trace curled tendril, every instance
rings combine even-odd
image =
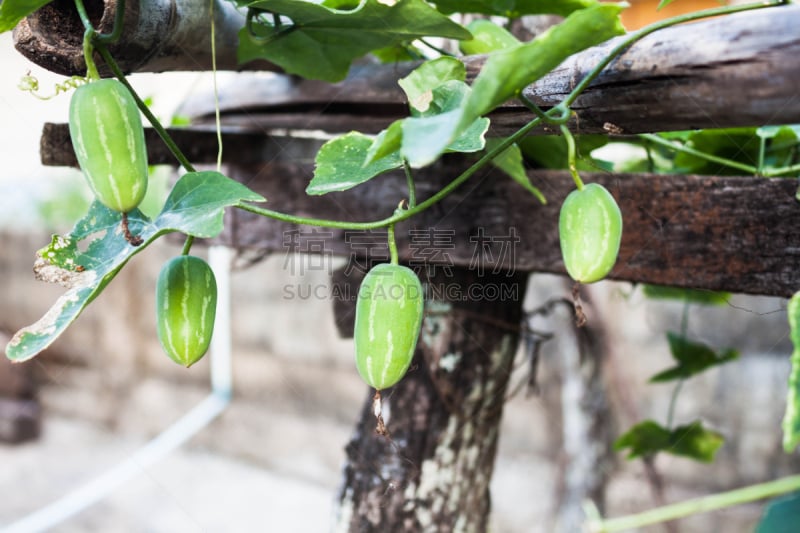
[[[19,90],[28,92],[35,97],[41,100],[49,100],[57,96],[61,93],[66,93],[71,89],[75,89],[88,82],[87,78],[79,76],[73,76],[61,83],[55,83],[54,93],[50,95],[44,95],[38,94],[40,88],[38,79],[29,73],[22,77],[18,85]]]

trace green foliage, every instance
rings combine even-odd
[[[537,14],[552,14],[566,16],[578,10],[597,5],[597,0],[432,0],[439,10],[445,14],[460,13],[477,13],[481,14],[503,16],[511,18],[517,18],[524,15]]]
[[[432,102],[432,91],[439,86],[449,81],[457,81],[464,82],[466,78],[466,67],[461,61],[450,57],[443,57],[425,62],[406,76],[397,82],[405,93],[412,111],[425,112]]]
[[[700,373],[712,367],[726,363],[739,357],[739,351],[732,349],[727,349],[717,352],[704,344],[692,341],[677,333],[669,332],[667,336],[671,353],[677,364],[673,367],[659,373],[651,378],[650,382],[663,382],[681,379],[685,379]]]
[[[795,450],[800,443],[800,292],[793,295],[788,304],[787,311],[791,339],[794,349],[791,358],[791,366],[786,409],[782,424],[783,432],[783,445],[786,452],[790,453]]]
[[[396,152],[380,158],[366,165],[368,151],[372,144],[372,138],[358,132],[352,132],[326,142],[320,149],[316,157],[316,166],[314,176],[306,189],[307,194],[314,195],[320,195],[335,191],[343,191],[365,182],[374,177],[390,169],[398,168],[402,165],[402,161]]]
[[[141,246],[133,247],[124,239],[119,230],[121,215],[96,201],[90,207],[88,212],[75,226],[69,235],[55,236],[50,244],[38,252],[42,263],[35,268],[42,279],[64,285],[68,290],[39,321],[17,332],[6,347],[6,356],[13,361],[25,361],[35,356],[50,345],[77,317],[82,311],[105,287],[131,258],[160,236],[170,232],[179,231],[193,236],[210,238],[220,233],[223,227],[223,212],[225,207],[238,205],[243,201],[264,201],[263,197],[251,191],[246,187],[216,172],[197,172],[184,175],[176,184],[156,220],[151,220],[135,209],[128,214],[130,231],[145,240]]]
[[[499,51],[491,55],[470,89],[466,87],[461,93],[465,96],[458,107],[451,106],[447,112],[423,119],[412,119],[409,131],[404,130],[404,143],[407,135],[412,135],[414,159],[411,166],[421,166],[431,162],[448,149],[452,142],[469,129],[476,128],[475,121],[509,99],[517,95],[523,88],[539,79],[571,55],[625,32],[618,18],[622,6],[610,4],[603,4],[575,12],[562,22],[530,42]]]
[[[659,3],[658,7],[657,5],[657,10],[659,10],[665,7],[670,4],[676,0],[661,0]]]
[[[517,144],[512,144],[491,161],[492,165],[501,170],[536,197],[542,204],[546,204],[547,200],[541,191],[536,187],[532,183],[526,172],[521,151]],[[503,140],[501,139],[487,139],[487,148],[492,149]]]
[[[252,2],[237,0],[239,7],[258,8],[291,19],[277,27],[264,19],[256,18],[252,27],[242,29],[239,34],[238,59],[243,63],[258,59],[265,59],[280,66],[287,72],[309,78],[334,82],[345,78],[352,61],[372,51],[409,42],[422,37],[435,36],[456,39],[468,39],[472,37],[467,30],[442,15],[422,0],[400,0],[391,6],[376,0],[363,0],[356,5],[350,0],[328,0],[322,4],[293,0],[260,0]]]
[[[462,53],[469,55],[490,53],[495,51],[512,47],[521,44],[519,40],[507,30],[487,19],[477,19],[469,23],[467,28],[474,37],[468,40],[460,41],[459,46]]]
[[[776,498],[768,503],[755,529],[755,533],[796,533],[800,519],[800,492],[796,492],[780,498]]]
[[[662,452],[693,459],[702,462],[708,463],[712,462],[716,453],[724,442],[724,437],[717,432],[704,428],[702,422],[698,421],[670,430],[651,420],[647,420],[638,424],[617,439],[614,444],[614,449],[618,451],[628,450],[628,459],[651,456],[657,453]]]
[[[0,4],[0,33],[8,31],[12,29],[24,18],[53,0],[3,0]]]
[[[464,81],[466,73],[463,63],[455,59],[445,57],[427,62],[399,81],[410,103],[410,117],[396,121],[377,135],[374,139],[358,132],[352,132],[328,141],[317,154],[315,174],[306,190],[308,194],[319,195],[335,191],[343,191],[365,182],[389,170],[400,168],[405,160],[413,167],[419,167],[434,161],[439,154],[438,148],[435,153],[428,149],[438,138],[442,129],[449,129],[458,121],[460,107],[471,91]],[[483,149],[485,144],[484,136],[490,122],[485,118],[479,118],[444,149],[454,152],[475,152]]]
[[[731,294],[727,292],[722,292],[666,286],[643,284],[642,286],[643,294],[648,298],[654,299],[673,300],[683,301],[688,303],[717,306],[726,305],[730,299]]]
[[[467,103],[462,124],[469,124],[477,117],[487,113],[510,98],[514,97],[525,87],[548,73],[569,56],[614,37],[626,33],[618,17],[623,6],[612,4],[601,4],[574,12],[561,23],[551,28],[528,43],[500,51],[491,55],[473,84],[472,96]]]

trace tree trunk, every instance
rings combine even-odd
[[[347,461],[335,530],[355,532],[487,532],[490,506],[489,488],[497,445],[498,431],[519,334],[521,307],[527,280],[526,273],[478,275],[476,271],[459,268],[443,269],[443,273],[428,280],[426,315],[414,363],[407,376],[395,387],[383,392],[383,411],[389,436],[376,435],[371,392],[366,399],[355,434],[347,447]]]

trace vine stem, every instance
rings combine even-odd
[[[221,172],[223,152],[223,147],[221,127],[221,122],[217,73],[216,42],[216,32],[214,7],[216,0],[209,0],[210,19],[211,29],[211,48],[213,88],[215,111],[215,125],[218,148],[216,168],[217,172]]]
[[[412,170],[407,160],[403,159],[403,167],[405,174],[407,183],[408,191],[408,205],[410,209],[416,206],[416,191],[414,179],[413,175]]]
[[[781,495],[800,490],[800,475],[795,475],[767,482],[729,491],[693,499],[618,518],[604,520],[598,517],[597,511],[587,512],[591,516],[588,525],[588,530],[593,533],[615,533],[673,520],[700,513],[712,511]]]
[[[577,170],[576,153],[577,152],[574,137],[566,125],[561,124],[560,129],[566,141],[567,147],[568,168],[578,190],[580,191],[584,189],[584,184]]]
[[[668,429],[672,429],[674,418],[674,414],[678,396],[685,382],[685,378],[681,378],[676,383],[670,398],[667,415],[666,425]],[[690,304],[689,298],[685,298],[682,311],[680,327],[680,333],[681,337],[685,338],[688,331],[688,319]]]
[[[749,174],[760,174],[757,167],[710,154],[682,145],[677,144],[653,134],[640,134],[639,137],[655,144],[668,148],[672,150],[701,158],[711,162],[716,163],[743,171]]]
[[[83,50],[86,66],[86,77],[88,81],[100,80],[100,76],[93,58],[94,47],[92,43],[93,39],[96,34],[93,29],[90,28],[85,30],[83,41]]]
[[[181,255],[189,255],[192,246],[195,238],[191,235],[187,235],[186,239],[183,246],[181,253]]]
[[[394,224],[390,224],[387,229],[387,234],[388,246],[390,254],[390,263],[393,265],[399,265],[399,256],[396,241],[394,228]]]

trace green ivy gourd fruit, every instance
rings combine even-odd
[[[582,283],[591,283],[604,278],[613,268],[617,259],[622,233],[622,218],[620,210],[612,195],[601,185],[593,183],[584,186],[582,190],[574,190],[567,197],[562,205],[559,220],[559,236],[562,255],[567,272],[576,281]]]
[[[512,47],[521,43],[517,38],[504,28],[486,19],[477,19],[468,24],[467,28],[473,36],[473,39],[461,41],[459,43],[459,47],[462,53],[467,55],[484,54]]]
[[[177,363],[189,367],[200,359],[208,349],[213,331],[216,311],[217,289],[215,277],[209,265],[199,257],[183,255],[172,259],[163,266],[158,278],[156,288],[156,309],[158,337],[167,355]]]
[[[96,198],[107,207],[126,214],[140,204],[146,193],[148,178],[148,162],[142,122],[134,99],[126,87],[116,79],[104,79],[91,82],[76,89],[71,99],[69,114],[69,129],[78,162]]]
[[[396,384],[406,373],[413,357],[422,322],[424,306],[424,295],[420,281],[411,269],[397,264],[381,264],[371,269],[364,279],[359,290],[356,306],[354,335],[357,369],[364,381],[379,391]]]

